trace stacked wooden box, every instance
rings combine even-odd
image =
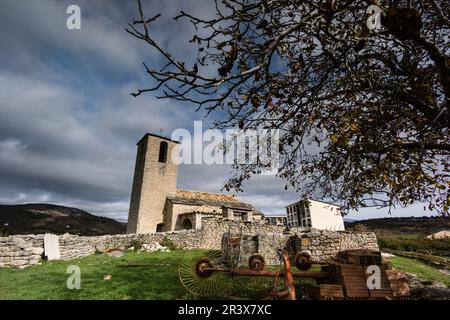
[[[381,253],[378,251],[367,249],[356,249],[352,250],[341,251],[337,255],[337,262],[347,264],[366,266],[371,265],[381,265],[382,260]]]
[[[320,295],[321,299],[328,300],[341,299],[345,298],[343,290],[342,285],[334,284],[321,284],[319,285],[320,291]]]
[[[388,266],[381,261],[381,255],[379,252],[370,250],[351,250],[338,253],[337,263],[332,263],[324,267],[323,271],[329,272],[330,276],[325,283],[320,284],[320,295],[322,299],[335,299],[339,298],[356,299],[388,299],[409,296],[409,288],[406,280],[401,272],[392,270],[388,270]],[[380,285],[379,289],[369,289],[368,283],[373,281],[373,270],[366,270],[370,266],[378,266],[380,271]]]

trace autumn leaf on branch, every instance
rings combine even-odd
[[[218,14],[203,19],[183,11],[175,17],[177,23],[193,24],[196,32],[188,38],[199,47],[191,56],[179,58],[179,52],[170,52],[155,40],[148,25],[159,21],[146,18],[142,2],[138,0],[140,17],[127,27],[127,32],[144,42],[164,59],[163,67],[143,65],[155,85],[147,89],[139,89],[134,96],[153,91],[161,98],[184,101],[212,116],[215,110],[226,111],[228,118],[217,121],[217,128],[238,127],[244,129],[270,128],[282,131],[278,176],[302,196],[313,195],[318,198],[327,198],[342,204],[344,209],[357,209],[370,206],[379,207],[408,206],[416,202],[424,203],[432,210],[448,216],[450,204],[450,2],[446,0],[381,0],[376,3],[382,14],[379,28],[372,30],[367,24],[369,6],[374,5],[374,1],[298,0],[215,0],[213,6]],[[225,188],[241,191],[242,183],[259,171],[254,165],[238,165]],[[198,66],[210,66],[219,73],[211,75]]]

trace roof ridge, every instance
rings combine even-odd
[[[196,193],[204,193],[215,194],[225,196],[236,197],[235,195],[231,194],[229,194],[217,192],[204,191],[188,189],[181,189],[177,188],[176,191],[184,191]]]

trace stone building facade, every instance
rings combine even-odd
[[[340,231],[346,230],[345,229],[340,207],[330,203],[310,199],[306,199],[286,206],[287,220],[288,227],[293,227],[312,228],[325,230]]]
[[[264,220],[269,224],[277,225],[282,226],[288,226],[287,222],[287,218],[286,214],[282,215],[270,215],[264,214]]]
[[[216,193],[194,191],[177,189],[177,180],[179,149],[179,142],[160,136],[147,133],[137,144],[138,148],[137,152],[127,229],[127,233],[147,233],[200,228],[203,217],[220,216],[234,220],[250,221],[261,220],[262,215],[250,205],[240,201],[234,196]]]

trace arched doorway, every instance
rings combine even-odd
[[[186,218],[182,221],[182,229],[192,229],[193,225],[192,227],[192,223],[190,219]]]

